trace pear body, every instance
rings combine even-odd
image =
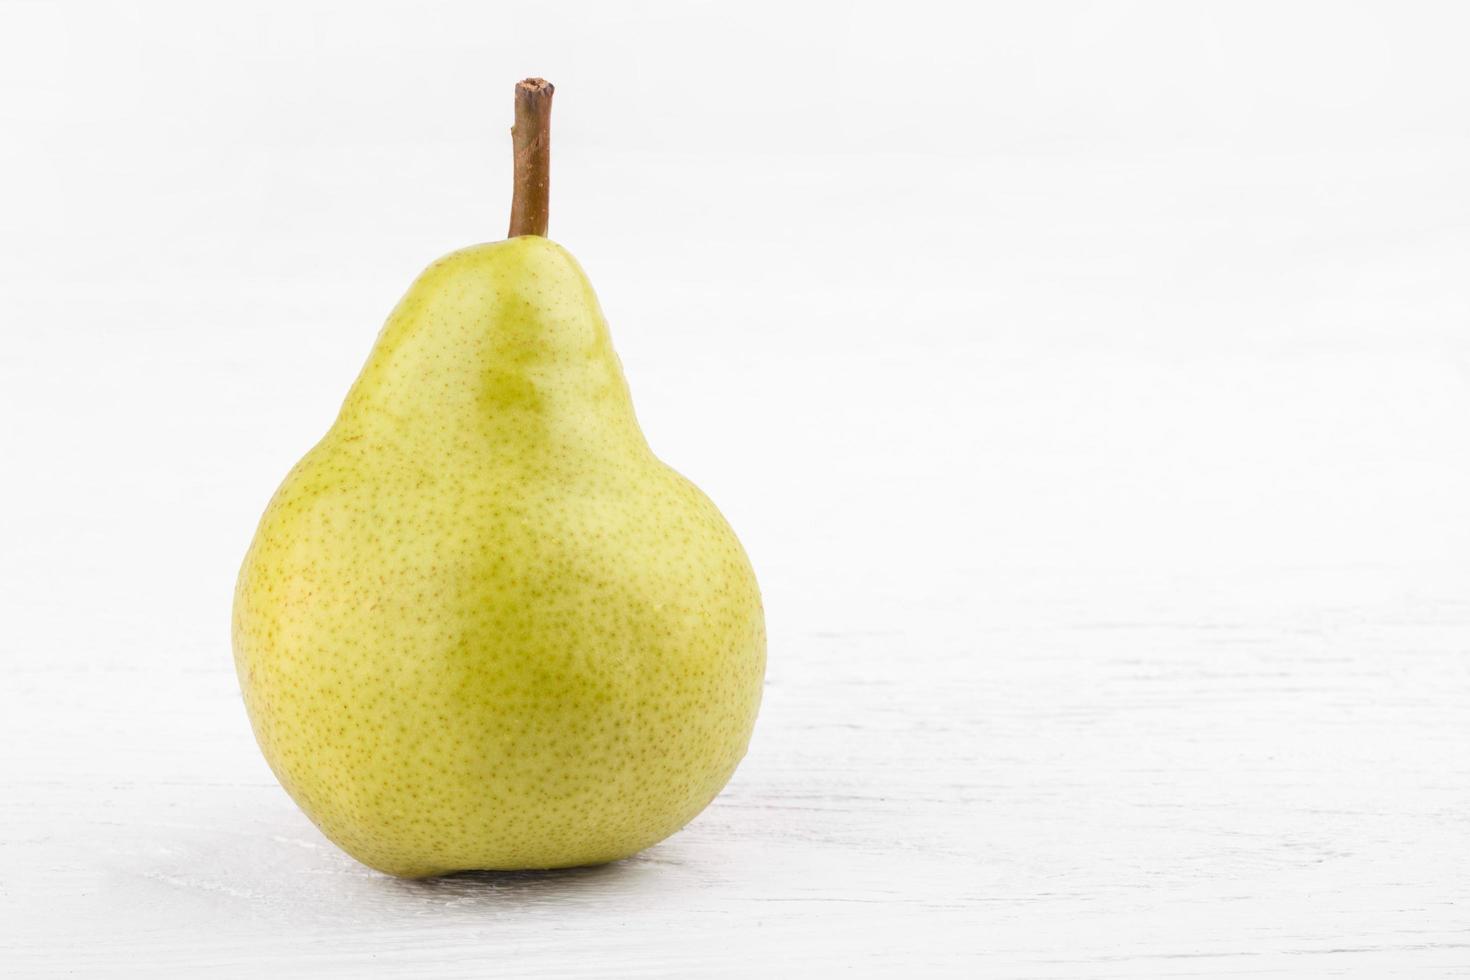
[[[548,239],[529,236],[455,252],[426,269],[391,315],[332,429],[293,469],[270,502],[243,563],[234,600],[233,643],[242,692],[257,740],[281,784],[326,835],[361,862],[394,875],[420,877],[462,870],[549,868],[601,863],[631,855],[683,827],[719,793],[745,752],[759,704],[765,659],[764,617],[752,569],[732,530],[706,496],[652,455],[639,428],[596,296],[574,258]]]

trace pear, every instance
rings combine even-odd
[[[760,700],[765,661],[764,615],[752,567],[729,525],[702,492],[655,457],[640,430],[602,312],[586,275],[568,252],[545,237],[549,84],[529,79],[517,88],[517,201],[510,239],[456,251],[429,266],[393,311],[329,433],[291,470],[265,511],[238,577],[232,639],[244,700],[259,746],[284,788],[327,837],[370,868],[418,878],[464,870],[553,868],[613,862],[660,841],[693,819],[722,789],[746,751]]]

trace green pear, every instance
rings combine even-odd
[[[281,784],[324,834],[361,862],[394,875],[419,877],[472,869],[531,869],[597,864],[626,857],[663,839],[695,817],[723,787],[745,753],[761,697],[766,648],[763,611],[751,565],[728,524],[701,491],[653,456],[640,430],[599,303],[572,255],[538,234],[458,250],[428,267],[391,314],[331,430],[293,469],[270,502],[243,563],[235,596],[233,638],[238,675],[256,738]]]

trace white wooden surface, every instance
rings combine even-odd
[[[1465,975],[1470,969],[1470,585],[1463,562],[1353,560],[1348,552],[1372,535],[1402,534],[1426,550],[1465,537],[1464,441],[1453,437],[1470,404],[1460,379],[1426,365],[1360,408],[1378,367],[1310,385],[1333,411],[1310,418],[1289,406],[1243,436],[1274,454],[1306,453],[1325,472],[1296,486],[1254,463],[1233,485],[1234,500],[1216,499],[1211,473],[1181,471],[1172,453],[1103,452],[1061,484],[1035,430],[1012,445],[984,440],[984,466],[947,453],[937,433],[901,452],[930,463],[913,474],[880,473],[828,509],[799,485],[743,507],[771,606],[771,666],[765,707],[752,752],[726,793],[683,834],[619,866],[551,874],[475,875],[422,883],[396,882],[364,869],[326,843],[271,780],[250,739],[228,662],[224,622],[233,555],[176,539],[171,552],[150,556],[152,581],[130,577],[120,554],[89,557],[82,540],[99,529],[115,543],[147,545],[154,533],[110,512],[84,518],[79,530],[20,528],[30,577],[9,580],[30,646],[10,649],[0,699],[7,741],[0,811],[0,959],[10,976],[325,976],[878,975],[1137,976]],[[201,467],[185,491],[126,486],[154,520],[214,518],[196,498],[216,479]],[[1343,532],[1332,562],[1290,561],[1291,538],[1320,503],[1315,530]],[[1336,480],[1370,460],[1380,475],[1356,487]],[[1132,534],[1154,553],[1120,555],[1113,539]],[[1395,414],[1369,446],[1357,427]],[[77,607],[79,597],[110,595],[97,609]],[[976,422],[992,434],[1026,422]],[[1087,518],[1054,513],[1070,499]],[[1239,564],[1222,560],[1232,536]]]
[[[250,738],[231,667],[227,618],[236,565],[273,486],[328,424],[387,310],[423,263],[503,225],[504,134],[442,75],[376,67],[437,64],[447,38],[394,17],[333,21],[299,46],[290,4],[254,33],[203,16],[97,6],[52,85],[17,73],[9,107],[0,285],[0,975],[20,977],[945,976],[1470,976],[1470,279],[1470,151],[1456,110],[1466,65],[1449,25],[1288,16],[1215,18],[1229,88],[1151,33],[1173,5],[1118,22],[1114,44],[1055,46],[1051,13],[1027,29],[952,31],[853,12],[839,54],[809,43],[794,64],[874,50],[873,72],[950,64],[935,103],[871,112],[891,86],[812,89],[816,107],[785,140],[734,150],[746,88],[722,103],[723,60],[691,88],[689,152],[627,150],[667,129],[635,99],[602,95],[611,64],[556,61],[562,128],[553,227],[598,285],[650,442],[718,501],[747,544],[764,587],[771,635],[767,695],[751,752],[724,795],[680,835],[616,867],[398,882],[361,868],[323,840],[274,783]],[[575,33],[578,8],[547,43],[592,56],[606,41]],[[460,53],[481,75],[501,69],[479,47]],[[828,37],[822,24],[796,19],[795,40]],[[688,49],[655,35],[645,55]],[[1006,84],[955,74],[972,64]]]

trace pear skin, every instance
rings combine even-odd
[[[760,701],[765,660],[764,614],[752,567],[729,525],[701,491],[653,456],[642,434],[593,289],[571,254],[545,238],[529,235],[457,251],[428,267],[390,316],[330,432],[291,470],[266,510],[239,574],[233,617],[235,663],[256,738],[281,784],[324,834],[364,864],[396,876],[421,877],[472,869],[533,869],[597,864],[623,858],[666,838],[696,816],[725,785],[746,750]]]

